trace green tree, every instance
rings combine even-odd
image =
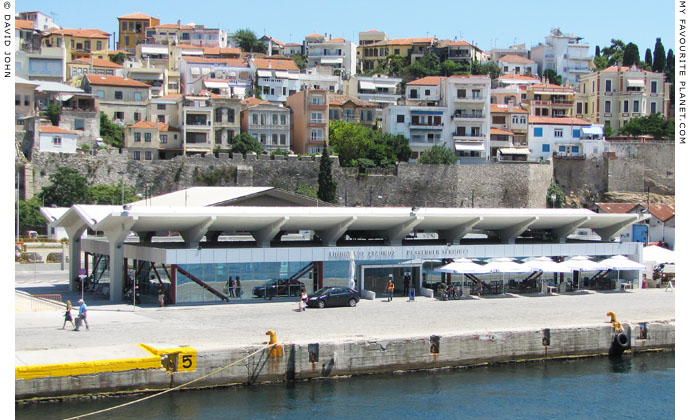
[[[61,108],[60,104],[56,103],[52,103],[48,105],[46,113],[48,118],[53,126],[58,126],[60,119],[61,112]]]
[[[254,32],[247,28],[246,29],[242,29],[235,32],[234,36],[238,43],[242,51],[247,52],[251,52],[266,53],[266,45],[261,41],[257,38]]]
[[[41,202],[39,197],[35,196],[28,200],[19,200],[19,231],[24,232],[28,230],[38,230],[44,228],[47,222],[43,215],[40,212]],[[15,221],[17,219],[15,213]],[[15,211],[16,213],[16,206]]]
[[[312,198],[317,199],[318,197],[317,191],[312,185],[306,184],[298,184],[295,190],[296,193],[299,194]]]
[[[304,70],[306,68],[307,62],[305,58],[305,57],[300,54],[296,54],[291,57],[300,70]]]
[[[247,153],[253,152],[257,154],[261,154],[264,149],[261,143],[254,137],[247,133],[242,133],[237,135],[233,138],[232,145],[231,153],[242,153],[245,158]]]
[[[642,135],[650,135],[657,139],[672,137],[674,134],[674,124],[673,120],[666,120],[658,113],[630,119],[619,131],[619,133],[636,137]]]
[[[435,76],[439,75],[441,70],[439,57],[436,54],[428,53],[423,56],[410,65],[408,69],[409,73],[416,78],[420,78],[428,76]]]
[[[451,60],[445,60],[441,65],[441,74],[444,76],[450,76],[460,71],[460,66],[453,61]]]
[[[601,49],[602,58],[603,56],[606,60],[606,64],[601,68],[597,65],[598,70],[611,66],[623,61],[623,55],[626,45],[622,40],[616,39],[611,39],[611,45]],[[596,61],[595,59],[595,64],[597,64]]]
[[[401,134],[395,135],[388,133],[384,133],[380,131],[374,131],[372,136],[374,143],[383,145],[386,151],[386,154],[391,160],[407,162],[412,154],[412,150],[409,146],[409,140]]]
[[[43,200],[46,206],[55,205],[59,207],[70,207],[74,204],[84,204],[89,203],[88,187],[86,178],[75,169],[67,167],[59,167],[56,172],[48,176],[51,183],[48,187],[43,187],[40,196]]]
[[[622,65],[627,66],[631,66],[634,64],[639,64],[640,60],[639,50],[636,44],[631,42],[626,45],[623,54],[623,58]]]
[[[359,124],[342,121],[332,120],[329,124],[329,143],[334,152],[338,154],[342,166],[354,166],[356,160],[362,157],[366,157],[368,150],[373,142],[371,138],[371,130]]]
[[[476,75],[489,75],[491,79],[495,79],[501,76],[501,69],[497,63],[493,61],[482,63],[478,62],[475,60],[472,65],[471,70],[471,74]]]
[[[633,118],[628,120],[625,125],[618,130],[619,134],[627,135],[630,136],[637,137],[643,134],[642,130],[642,126],[640,122],[639,118]]]
[[[114,205],[122,203],[122,180],[118,184],[106,185],[102,184],[89,187],[87,193],[89,203],[94,204],[112,204]],[[134,189],[129,187],[124,187],[124,203],[128,203],[139,200]]]
[[[318,179],[318,198],[323,201],[331,203],[336,203],[336,189],[337,183],[333,180],[332,173],[332,162],[327,147],[325,147],[321,158]]]
[[[562,189],[556,182],[552,180],[550,185],[547,191],[547,201],[552,207],[557,208],[561,208],[565,202],[565,196]],[[552,195],[554,196],[552,199]]]
[[[419,158],[417,162],[421,164],[452,164],[456,163],[457,159],[455,153],[451,150],[441,145],[434,145],[432,148],[424,152]]]
[[[647,48],[645,54],[645,64],[647,65],[649,70],[651,70],[653,63],[653,61],[651,49]]]
[[[109,59],[113,62],[117,64],[122,65],[126,58],[125,54],[121,52],[118,52],[118,53],[114,55]]]
[[[607,125],[605,126],[604,127],[604,135],[606,138],[611,137],[613,137],[615,133],[611,126]]]
[[[118,125],[114,123],[109,119],[105,113],[100,113],[100,135],[103,139],[104,143],[111,145],[113,147],[120,148],[124,147],[124,132],[122,128]]]
[[[557,74],[555,70],[551,69],[545,69],[543,73],[543,77],[544,75],[548,80],[550,84],[552,84],[561,85],[562,81],[562,76]]]
[[[595,48],[595,57],[599,57],[600,55],[600,47],[597,45]]]
[[[595,56],[594,60],[593,60],[595,68],[598,71],[605,69],[609,66],[608,62],[608,58],[602,55],[598,56]]]
[[[665,50],[660,38],[656,38],[656,41],[654,49],[652,71],[660,73],[664,72],[666,65],[666,61]]]

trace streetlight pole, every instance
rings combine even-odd
[[[19,172],[17,169],[16,174],[16,240],[18,243],[19,239],[19,216],[20,218],[19,209]]]

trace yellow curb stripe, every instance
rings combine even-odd
[[[142,348],[152,355],[148,357],[143,357],[66,363],[50,364],[15,367],[15,379],[22,379],[27,380],[46,377],[58,377],[75,376],[91,374],[95,374],[103,372],[115,372],[140,369],[159,369],[163,368],[161,361],[162,356],[167,354],[178,353],[179,370],[184,371],[196,370],[196,349],[187,346],[178,348],[162,349],[157,349],[151,346],[144,344],[137,344]],[[182,357],[185,355],[191,355],[192,359],[192,366],[185,366],[190,363],[183,363]]]

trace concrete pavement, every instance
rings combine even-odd
[[[84,296],[88,305],[90,330],[62,330],[62,311],[15,312],[15,366],[138,357],[143,353],[139,343],[159,348],[190,346],[199,350],[257,345],[267,341],[266,330],[276,330],[279,343],[342,342],[355,340],[452,335],[473,332],[494,332],[607,324],[607,311],[615,311],[620,322],[662,321],[675,319],[674,292],[666,292],[662,289],[636,289],[629,292],[596,292],[562,295],[489,297],[478,299],[443,302],[428,298],[419,298],[413,303],[400,296],[389,303],[382,299],[361,302],[355,307],[315,309],[297,313],[297,301],[282,301],[254,304],[252,300],[197,306],[174,306],[159,308],[152,304],[133,309],[131,305],[110,303],[106,299]],[[77,294],[68,292],[66,274],[59,272],[15,273],[15,287],[30,293],[63,293],[63,300],[70,299],[76,307]]]

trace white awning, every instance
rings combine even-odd
[[[200,75],[200,69],[196,67],[193,67],[190,69],[191,75],[196,76]]]
[[[588,135],[603,135],[603,128],[600,126],[592,126],[588,127],[583,127],[582,129],[582,133]]]
[[[395,88],[397,84],[395,81],[374,81],[374,86],[377,88],[391,89],[395,89]]]
[[[343,62],[343,58],[342,57],[339,57],[335,58],[322,58],[321,61],[322,64],[338,64]]]
[[[286,71],[275,71],[275,77],[277,78],[281,78],[285,79],[288,78],[288,72]]]
[[[365,81],[361,81],[359,82],[360,86],[360,89],[369,90],[376,90],[376,85],[372,82]]]
[[[628,86],[633,87],[644,87],[644,80],[636,79],[629,79],[628,82]]]
[[[210,73],[210,69],[208,68],[202,68],[201,71],[203,75],[206,75]]]
[[[61,101],[66,101],[70,99],[74,96],[74,94],[66,93],[60,93],[59,96]]]
[[[288,78],[291,80],[299,80],[300,76],[298,73],[288,73]]]
[[[484,145],[480,144],[473,144],[455,143],[455,147],[456,151],[484,151],[485,149]]]
[[[257,70],[257,73],[258,77],[263,77],[270,78],[271,76],[271,71],[269,70]]]
[[[530,151],[526,148],[499,148],[500,153],[504,154],[521,155],[528,155]]]
[[[141,54],[151,54],[168,55],[169,53],[168,48],[164,46],[142,46],[141,49]]]
[[[222,82],[218,81],[206,81],[205,79],[204,84],[205,88],[216,89],[228,88],[228,84],[227,81]]]

